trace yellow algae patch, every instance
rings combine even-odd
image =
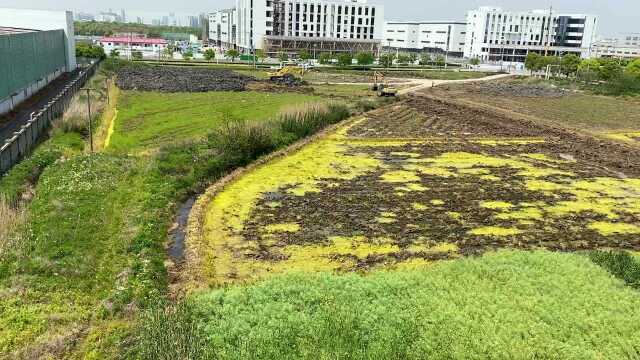
[[[406,261],[400,262],[396,264],[393,268],[393,270],[399,270],[403,271],[408,270],[416,270],[421,269],[432,264],[432,262],[428,260],[421,258],[411,258]]]
[[[396,218],[397,217],[395,213],[391,212],[381,212],[379,217],[376,218],[376,222],[384,224],[393,223],[397,221]]]
[[[525,185],[528,190],[535,191],[556,191],[563,190],[565,187],[561,184],[559,184],[552,182],[541,180],[530,180],[525,182]]]
[[[303,196],[307,194],[308,193],[319,193],[322,191],[318,187],[312,184],[306,183],[304,183],[287,190],[287,192],[296,196]]]
[[[394,183],[400,183],[420,181],[420,177],[413,172],[407,171],[399,170],[397,171],[391,171],[386,173],[381,176],[383,182]]]
[[[638,140],[634,138],[640,138],[640,132],[623,132],[621,133],[610,133],[605,135],[609,138],[620,141],[627,142],[635,142]]]
[[[455,220],[460,220],[462,216],[459,212],[447,212],[446,214],[451,218]]]
[[[281,207],[283,205],[279,202],[275,202],[275,201],[273,202],[269,202],[265,204],[268,207],[273,209]]]
[[[438,199],[433,199],[435,200],[431,200],[430,203],[435,206],[440,206],[445,204],[446,203],[442,200]]]
[[[508,202],[500,201],[483,201],[479,203],[481,207],[489,209],[508,209],[513,207],[514,205]]]
[[[607,236],[618,234],[640,234],[640,226],[632,224],[621,223],[597,222],[593,222],[588,227],[589,229],[594,230],[598,232],[602,235]]]
[[[491,174],[491,170],[484,168],[471,168],[467,169],[460,169],[457,173],[468,175],[487,175]]]
[[[399,187],[394,190],[400,191],[411,192],[415,191],[416,192],[423,192],[428,190],[430,189],[426,187],[419,184],[414,183],[410,183],[400,187]]]
[[[427,206],[420,203],[413,203],[412,206],[414,210],[421,211],[428,209],[428,207]]]
[[[480,179],[490,181],[500,181],[501,179],[500,177],[492,175],[484,175],[480,176]]]
[[[545,162],[560,164],[570,163],[574,163],[575,161],[576,160],[571,161],[567,160],[555,159],[553,159],[549,157],[545,154],[539,153],[531,153],[527,154],[520,154],[519,156],[523,158],[535,160]]]
[[[404,157],[413,158],[417,158],[421,156],[421,155],[417,153],[405,152],[391,152],[391,155]]]
[[[391,243],[390,239],[383,238],[375,239],[369,242],[365,236],[354,236],[352,237],[329,237],[330,245],[324,245],[302,246],[295,245],[284,248],[283,252],[290,256],[289,260],[282,263],[303,261],[309,263],[309,270],[314,270],[313,267],[314,260],[333,255],[348,255],[363,259],[371,255],[381,255],[393,253],[400,251],[397,245]],[[340,265],[336,261],[334,265]]]
[[[282,223],[278,224],[272,224],[265,226],[265,231],[269,233],[286,232],[293,233],[297,232],[301,229],[300,228],[299,224],[295,223]]]
[[[544,177],[553,176],[560,176],[573,177],[576,175],[573,173],[553,168],[528,168],[517,173],[516,175],[526,177],[540,178]]]
[[[549,213],[554,216],[558,217],[585,212],[591,212],[595,214],[603,215],[610,219],[615,219],[619,217],[613,212],[619,208],[618,204],[613,200],[605,198],[593,199],[586,201],[582,200],[568,201],[562,201],[545,209]]]
[[[540,144],[546,141],[542,139],[503,139],[499,140],[495,139],[485,139],[481,140],[473,140],[470,142],[477,144],[491,146],[507,145],[505,146],[517,145]]]
[[[474,229],[468,232],[470,235],[487,236],[493,236],[497,237],[519,235],[522,231],[518,229],[514,228],[508,228],[493,226],[488,226],[486,227],[482,227]]]
[[[543,213],[540,209],[534,208],[525,208],[517,211],[507,212],[501,213],[495,216],[496,219],[505,220],[523,220],[521,222],[522,224],[531,225],[532,223],[524,220],[535,220],[539,220],[543,218]]]

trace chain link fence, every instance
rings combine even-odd
[[[62,116],[70,104],[73,97],[95,73],[100,62],[96,62],[85,69],[71,82],[64,87],[61,92],[40,110],[32,113],[29,121],[0,147],[0,175],[4,174],[14,165],[31,152],[37,144],[39,139],[47,130],[53,121]]]

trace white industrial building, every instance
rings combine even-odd
[[[168,43],[165,39],[122,36],[120,37],[104,37],[99,40],[99,44],[103,47],[106,54],[110,54],[114,50],[118,51],[121,56],[130,57],[133,52],[140,52],[144,58],[160,58],[163,51],[168,47]]]
[[[597,57],[606,57],[627,59],[640,58],[640,33],[627,33],[629,34],[624,34],[620,37],[599,40],[594,43],[592,49],[593,55]]]
[[[316,52],[367,51],[377,51],[383,36],[383,6],[370,4],[365,0],[236,0],[235,11],[227,10],[218,11],[210,14],[210,39],[214,41],[219,34],[222,44],[224,37],[222,33],[231,29],[234,46],[247,54],[255,49],[264,49],[267,53],[286,52],[297,52],[303,49]],[[234,23],[230,25],[222,23],[222,13],[235,14],[231,18]],[[221,29],[219,33],[213,31],[213,25],[219,25]]]
[[[457,56],[462,57],[464,51],[466,36],[466,22],[448,22],[428,21],[426,22],[385,22],[384,33],[383,46],[388,48],[409,51],[423,51],[449,53],[452,56]]]
[[[210,44],[227,49],[230,48],[235,48],[236,42],[236,21],[234,21],[237,15],[235,7],[231,9],[218,10],[209,14],[209,40]]]
[[[523,62],[529,52],[551,55],[575,54],[585,58],[592,57],[591,48],[595,40],[598,23],[598,18],[592,15],[556,13],[552,9],[544,10],[518,11],[507,11],[497,7],[482,7],[468,12],[464,56],[468,58],[479,58],[485,61]]]
[[[73,12],[69,11],[57,11],[35,10],[20,9],[0,8],[0,26],[6,27],[39,30],[57,30],[62,29],[64,32],[65,40],[67,44],[66,49],[67,62],[66,71],[71,71],[77,68],[75,50]]]

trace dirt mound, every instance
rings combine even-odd
[[[291,74],[286,74],[280,77],[276,77],[271,80],[271,82],[276,84],[288,87],[297,87],[306,85],[307,83],[303,80]]]
[[[472,91],[499,96],[526,97],[541,97],[552,98],[561,97],[567,95],[569,91],[549,85],[532,83],[504,82],[484,82],[473,84],[471,87]]]
[[[119,88],[126,90],[159,91],[162,92],[196,92],[219,91],[244,91],[248,83],[254,81],[254,78],[236,73],[232,71],[228,70],[197,68],[171,67],[125,67],[118,71],[116,83]]]

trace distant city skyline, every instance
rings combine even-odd
[[[135,22],[139,16],[146,22],[148,17],[167,15],[171,13],[182,16],[197,15],[203,12],[207,13],[217,9],[234,6],[234,0],[220,0],[216,1],[202,0],[193,0],[181,3],[179,8],[175,8],[175,2],[167,0],[138,0],[132,9],[131,1],[121,0],[112,0],[103,6],[98,1],[90,4],[83,0],[60,0],[54,3],[49,0],[1,0],[0,7],[6,7],[59,10],[71,10],[75,12],[88,12],[96,14],[100,11],[106,11],[109,7],[118,14],[123,7],[127,15],[127,20]],[[498,6],[512,10],[526,10],[532,8],[531,2],[522,0],[489,0],[485,1],[473,0],[456,0],[445,2],[426,2],[422,0],[371,0],[368,2],[385,5],[385,19],[398,21],[407,20],[465,20],[466,11],[482,6]],[[622,33],[640,33],[640,25],[638,21],[640,10],[640,1],[634,0],[586,1],[582,0],[549,0],[536,3],[535,8],[547,8],[552,5],[555,10],[562,12],[580,13],[597,15],[600,19],[600,27],[598,33],[602,36],[613,36]]]

